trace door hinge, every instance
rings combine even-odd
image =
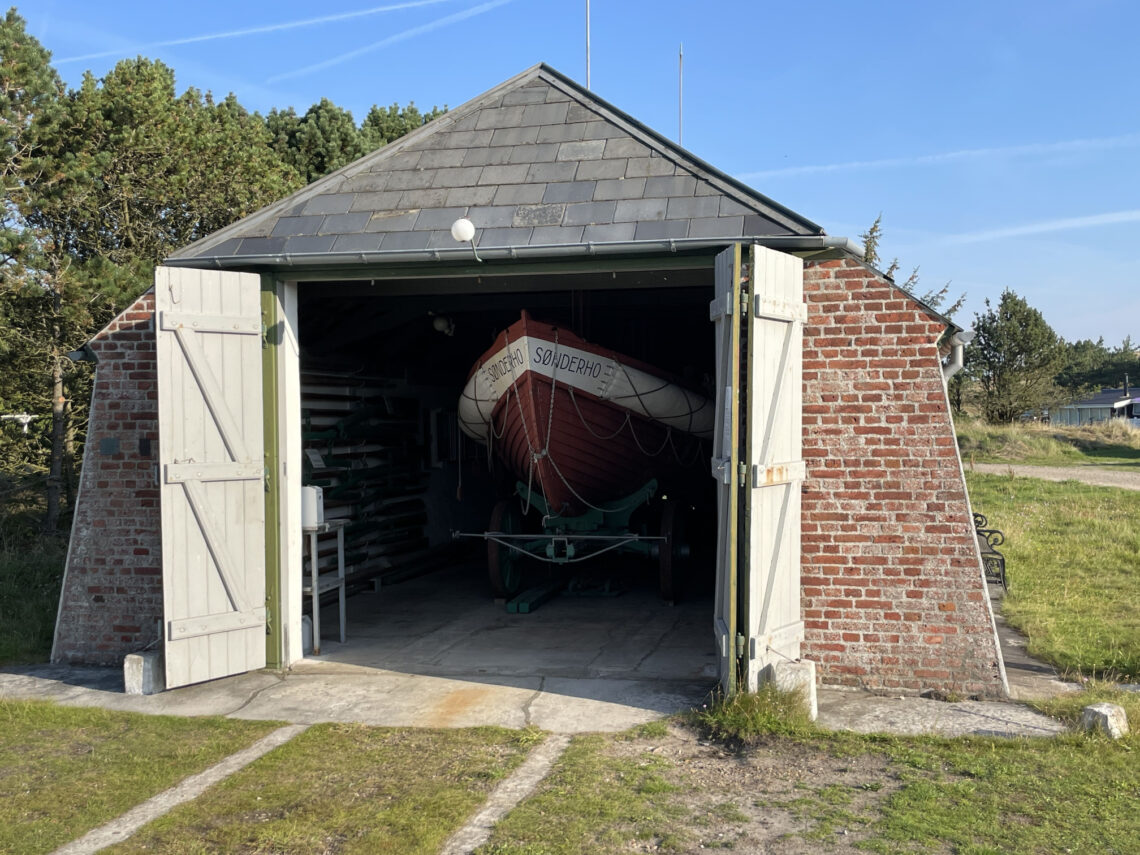
[[[263,470],[264,484],[264,489],[266,493],[272,492],[271,475],[270,469],[267,465]]]
[[[738,463],[738,483],[740,487],[745,487],[747,483],[747,475],[748,469],[747,465],[743,460]]]
[[[725,316],[731,316],[733,312],[733,304],[731,292],[727,292],[710,301],[709,308],[709,313],[710,321],[714,322]]]
[[[746,639],[744,635],[737,632],[735,641],[736,643],[736,657],[740,658],[745,655]]]
[[[750,310],[749,293],[747,289],[742,289],[740,293],[741,309],[741,318],[748,318]]]

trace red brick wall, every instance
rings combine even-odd
[[[140,650],[159,639],[162,616],[159,492],[157,482],[158,440],[153,293],[141,297],[89,343],[97,358],[90,419],[52,657],[53,662],[118,665],[126,654]]]
[[[804,286],[809,308],[804,355],[804,455],[809,468],[803,496],[803,611],[806,627],[805,656],[818,662],[824,681],[912,693],[931,688],[966,695],[1000,695],[996,646],[936,346],[943,325],[871,270],[853,261],[829,261],[806,266]],[[158,442],[152,295],[144,296],[91,342],[99,360],[87,443],[53,661],[111,664],[159,639],[162,610],[157,472]]]
[[[809,311],[804,344],[804,458],[808,465],[802,504],[802,606],[807,634],[802,655],[819,663],[823,681],[910,693],[931,689],[968,696],[1002,695],[996,641],[936,345],[944,326],[898,289],[858,262],[843,259],[806,265],[804,288]]]

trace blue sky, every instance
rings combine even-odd
[[[885,257],[898,256],[905,270],[918,265],[924,289],[950,282],[953,294],[967,293],[967,305],[956,319],[968,326],[986,297],[995,303],[1005,287],[1027,299],[1066,339],[1140,340],[1140,72],[1140,4],[1132,0],[896,2],[817,2],[591,0],[591,87],[596,93],[671,139],[678,133],[678,47],[684,43],[684,147],[835,234],[856,237],[882,212]],[[232,92],[251,111],[294,106],[300,113],[324,96],[362,118],[372,104],[458,105],[541,60],[585,84],[586,0],[328,0],[324,3],[198,0],[194,5],[126,0],[38,0],[18,8],[68,84],[77,86],[85,70],[101,76],[121,58],[139,55],[160,59],[176,70],[179,92],[190,85],[220,95]]]

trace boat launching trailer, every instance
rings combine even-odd
[[[636,511],[649,505],[658,488],[657,480],[650,480],[640,489],[620,500],[588,508],[580,515],[565,517],[552,512],[543,495],[519,481],[514,497],[499,501],[494,507],[487,531],[480,533],[453,532],[454,538],[479,538],[486,541],[489,580],[497,598],[505,599],[508,613],[528,613],[563,592],[581,596],[613,596],[622,592],[608,580],[601,586],[586,584],[569,571],[553,572],[544,583],[523,589],[527,563],[532,560],[562,569],[609,554],[627,553],[656,560],[660,597],[673,604],[679,593],[679,583],[692,555],[688,537],[688,507],[674,500],[661,501],[656,534],[644,533],[650,526],[640,526],[641,531],[631,531],[631,519]],[[541,514],[541,531],[527,530],[537,528],[530,520]]]

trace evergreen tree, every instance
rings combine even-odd
[[[143,57],[122,61],[102,79],[87,73],[78,89],[66,92],[50,61],[50,53],[26,33],[24,20],[12,9],[0,23],[0,175],[5,197],[0,228],[0,412],[36,415],[26,435],[17,422],[0,424],[0,474],[30,470],[47,483],[45,529],[56,529],[64,504],[71,456],[81,443],[91,377],[90,366],[74,366],[65,355],[83,345],[97,330],[151,284],[154,265],[176,249],[213,232],[442,114],[435,108],[425,117],[414,106],[373,109],[360,130],[349,113],[324,98],[301,118],[292,110],[272,111],[266,119],[244,110],[232,94],[219,102],[191,88],[178,96],[172,69]]]
[[[881,226],[882,214],[880,213],[868,229],[859,235],[864,245],[863,259],[869,266],[878,267],[880,261],[879,252],[879,246],[882,236],[882,230]]]
[[[64,297],[59,291],[59,280],[50,277],[41,262],[43,237],[28,221],[20,204],[29,189],[51,178],[31,167],[35,122],[47,119],[57,110],[64,89],[50,62],[50,53],[26,32],[25,21],[11,8],[0,23],[0,183],[4,191],[0,239],[0,415],[32,417],[25,425],[10,419],[0,422],[0,472],[11,477],[43,479],[48,495],[46,528],[54,529],[64,461],[51,458],[52,438],[66,436],[62,366],[55,346],[61,340]]]
[[[444,114],[447,110],[446,104],[442,110],[435,106],[427,115],[421,114],[412,101],[406,108],[400,108],[398,104],[394,103],[385,109],[374,104],[362,123],[360,131],[365,151],[370,152],[405,135]]]
[[[306,184],[356,160],[366,152],[350,111],[338,107],[325,97],[312,106],[298,122],[287,155],[288,160],[301,176]]]
[[[355,126],[351,112],[341,109],[325,97],[299,118],[293,108],[270,111],[265,120],[271,147],[309,183],[416,129],[447,111],[434,107],[424,116],[411,102],[406,108],[394,103],[386,109],[373,106],[359,128]]]
[[[1084,397],[1100,388],[1112,355],[1101,338],[1094,342],[1090,339],[1065,343],[1065,358],[1061,369],[1056,378],[1056,384],[1065,390],[1073,400]]]
[[[952,318],[965,302],[965,292],[947,306],[951,284],[947,283],[939,288],[929,290],[920,295],[918,291],[919,281],[919,267],[914,267],[906,279],[900,283],[896,281],[896,275],[901,265],[897,257],[891,261],[883,272],[903,290],[923,303],[948,318]],[[863,260],[873,267],[879,268],[882,258],[878,249],[883,235],[881,224],[882,214],[880,213],[870,227],[860,235],[864,246]]]
[[[74,426],[85,419],[89,368],[73,366],[66,357],[151,284],[154,265],[174,250],[257,209],[301,185],[297,176],[272,150],[264,122],[244,111],[232,96],[218,104],[192,89],[176,97],[173,72],[164,65],[141,58],[120,63],[100,81],[88,73],[80,87],[30,110],[17,145],[9,141],[6,151],[18,153],[4,187],[9,222],[19,223],[23,242],[19,262],[5,265],[1,312],[11,327],[6,362],[0,364],[0,394],[39,416],[35,429],[11,444],[23,464],[46,466],[46,529],[55,530],[61,516],[71,458],[79,442]]]
[[[985,312],[975,315],[975,337],[966,350],[966,371],[980,386],[983,415],[990,423],[1011,423],[1024,413],[1050,406],[1062,397],[1054,381],[1063,364],[1065,356],[1064,345],[1040,313],[1012,291],[1004,290],[998,307],[992,308],[987,298]]]
[[[83,264],[97,260],[137,271],[143,277],[126,297],[136,296],[149,282],[149,267],[174,250],[233,222],[300,186],[297,174],[270,149],[268,131],[259,117],[249,115],[231,95],[220,104],[192,89],[176,97],[173,72],[166,65],[141,58],[121,62],[101,80],[87,73],[79,90],[68,93],[61,110],[33,125],[36,143],[32,159],[39,170],[53,178],[38,185],[23,203],[28,220],[50,234],[54,245]]]

